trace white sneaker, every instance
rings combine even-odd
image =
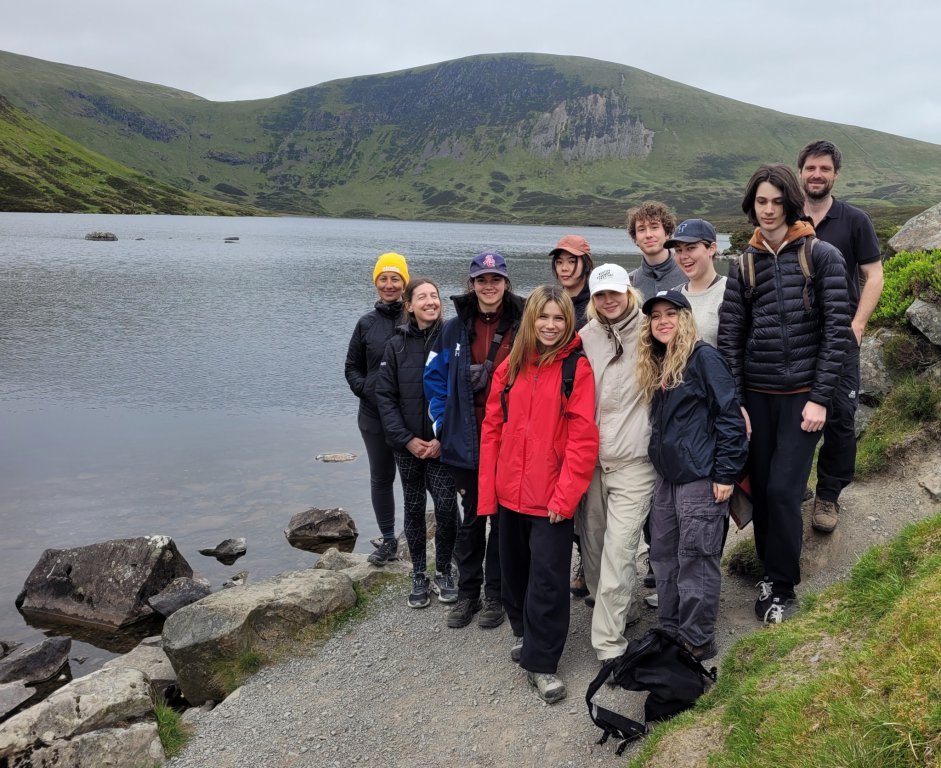
[[[553,704],[565,698],[566,694],[566,689],[564,684],[558,675],[549,673],[527,672],[528,682],[535,688],[538,696],[544,701],[549,704]]]

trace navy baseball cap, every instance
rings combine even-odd
[[[475,278],[484,274],[496,274],[504,277],[508,277],[506,261],[502,254],[495,251],[480,253],[472,260],[469,271],[469,278]]]
[[[712,224],[705,220],[700,218],[685,220],[678,225],[671,238],[665,242],[665,247],[670,248],[681,242],[686,243],[692,243],[702,241],[709,243],[717,242],[716,231]]]
[[[650,315],[653,307],[658,302],[665,301],[672,304],[678,308],[692,309],[687,299],[681,292],[674,290],[662,290],[645,301],[643,305],[642,310],[645,315]]]

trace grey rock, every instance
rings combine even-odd
[[[0,684],[20,680],[26,683],[36,683],[48,680],[56,675],[68,661],[68,655],[71,649],[71,637],[50,637],[34,645],[20,648],[0,661]]]
[[[864,434],[876,411],[876,409],[860,402],[855,415],[855,435],[857,440]]]
[[[245,584],[249,575],[249,571],[240,571],[222,584],[223,588],[239,587]]]
[[[73,681],[56,691],[43,701],[13,716],[0,729],[0,765],[5,762],[1,759],[24,753],[28,754],[36,749],[98,729],[142,718],[153,710],[149,683],[140,670],[121,668],[100,670]],[[14,758],[8,762],[12,765],[29,765]]]
[[[296,514],[291,518],[288,528],[284,532],[287,539],[292,546],[307,551],[320,552],[331,546],[336,546],[343,541],[352,544],[356,540],[358,533],[355,523],[347,512],[341,508],[322,509],[312,508]]]
[[[861,388],[860,395],[860,400],[868,405],[878,405],[892,389],[893,383],[884,360],[883,349],[887,341],[900,333],[896,331],[881,330],[870,336],[864,336],[860,351]]]
[[[216,547],[209,549],[200,549],[198,554],[214,557],[220,562],[226,565],[231,565],[239,558],[246,554],[246,539],[242,537],[238,538],[228,538],[219,543]]]
[[[338,452],[336,453],[330,453],[318,454],[314,459],[327,463],[349,462],[356,459],[356,454],[350,453]]]
[[[105,768],[111,766],[118,768],[151,768],[165,764],[165,756],[159,739],[156,722],[139,722],[123,728],[107,728],[80,735],[70,740],[61,740],[28,753],[29,765],[47,767],[58,766],[76,768]]]
[[[215,593],[174,613],[165,623],[163,633],[164,649],[176,672],[183,695],[192,705],[223,698],[225,693],[216,677],[216,671],[221,663],[234,660],[246,649],[270,647],[294,639],[300,631],[325,615],[351,607],[356,601],[356,594],[350,577],[332,571],[310,570],[286,573],[260,583]]]
[[[941,460],[936,460],[925,468],[922,475],[919,479],[919,485],[927,491],[933,501],[937,502],[941,501]]]
[[[125,668],[140,670],[149,679],[155,695],[158,699],[164,699],[168,688],[177,683],[177,677],[168,657],[161,646],[161,637],[146,639],[131,651],[108,661],[103,665],[102,669]],[[157,644],[152,644],[155,639]]]
[[[86,234],[84,239],[94,241],[117,241],[118,239],[114,233],[103,231],[94,231]]]
[[[208,596],[211,592],[208,583],[187,577],[181,577],[174,580],[156,595],[148,599],[148,603],[152,609],[164,617],[168,617],[181,608]]]
[[[0,659],[1,659],[13,652],[16,648],[20,647],[21,643],[14,641],[8,641],[0,640]]]
[[[27,701],[34,695],[35,691],[27,687],[23,681],[17,680],[18,681],[0,684],[0,721],[22,704]]]
[[[74,621],[95,625],[118,628],[152,616],[153,611],[146,601],[161,591],[175,578],[192,576],[192,569],[168,536],[148,536],[129,539],[113,540],[65,550],[47,549],[27,578],[24,588],[15,603],[26,615],[53,616],[62,621]]]
[[[908,308],[905,313],[907,321],[925,336],[934,346],[941,346],[941,307],[917,298]]]
[[[908,220],[902,227],[888,242],[889,249],[894,253],[905,251],[931,250],[941,248],[941,202]]]

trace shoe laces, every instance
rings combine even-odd
[[[769,599],[772,595],[773,582],[761,579],[756,585],[759,590],[759,601],[764,601]]]
[[[384,540],[377,550],[376,554],[383,557],[387,557],[395,553],[397,549],[397,545],[394,541]]]
[[[784,604],[774,601],[765,613],[765,617],[764,619],[765,623],[782,623],[784,618]]]

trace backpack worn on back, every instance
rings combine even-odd
[[[813,265],[813,252],[814,246],[818,239],[813,237],[803,239],[798,249],[797,256],[799,265],[805,281],[802,293],[805,311],[811,311],[810,292],[812,288],[812,281],[814,276]],[[754,257],[754,252],[746,251],[738,256],[739,277],[745,287],[744,296],[748,302],[753,301],[756,288],[756,279]],[[804,248],[809,238],[810,248]]]
[[[649,723],[666,720],[691,707],[704,692],[708,683],[717,681],[716,667],[708,669],[698,660],[674,637],[660,628],[650,628],[641,639],[631,640],[621,657],[605,662],[600,672],[587,688],[586,701],[592,721],[604,732],[598,743],[603,745],[611,735],[621,739],[615,754],[622,755],[627,743],[646,735]],[[592,703],[592,698],[611,675],[617,685],[628,690],[649,692],[644,707],[645,724],[613,711]]]
[[[579,358],[585,357],[585,352],[581,349],[575,349],[562,362],[562,379],[561,383],[562,401],[562,409],[564,413],[564,406],[570,396],[573,389],[577,364]],[[507,383],[501,395],[501,402],[503,413],[503,423],[508,421],[509,394],[512,384]]]

